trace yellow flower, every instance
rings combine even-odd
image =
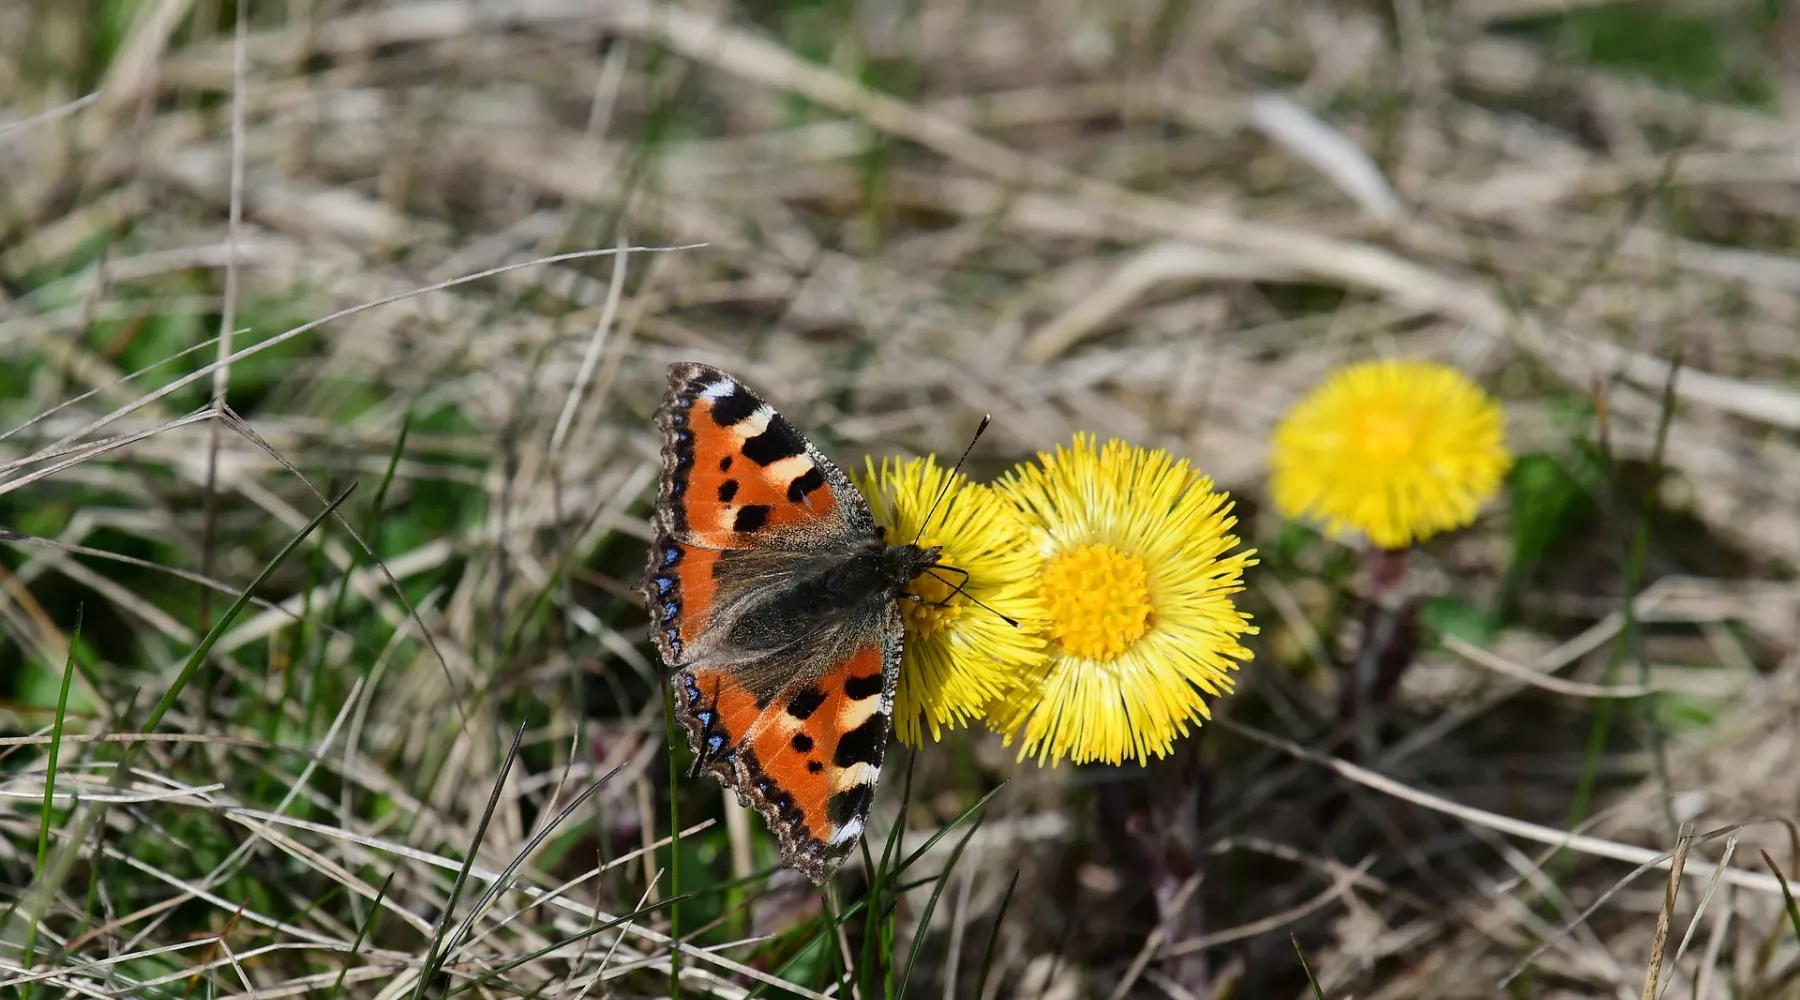
[[[945,726],[964,724],[1014,685],[1020,672],[1043,658],[1042,617],[1035,581],[1040,566],[1025,519],[991,488],[956,474],[945,491],[948,474],[930,457],[875,467],[871,460],[865,473],[854,478],[891,543],[910,542],[918,535],[921,546],[942,545],[942,567],[919,576],[908,589],[919,599],[901,599],[906,631],[894,716],[895,731],[903,742],[915,746],[922,744],[922,720],[935,741]],[[922,536],[919,528],[935,501],[938,506]],[[1009,624],[1001,615],[1012,617],[1019,625]]]
[[[1226,553],[1237,546],[1229,497],[1214,491],[1212,481],[1162,450],[1138,449],[1116,439],[1097,449],[1092,435],[1077,435],[1070,449],[1039,455],[1039,465],[1021,465],[995,485],[1034,523],[1035,545],[1044,562],[1038,579],[1050,639],[1047,658],[988,711],[988,722],[1011,741],[1022,736],[1020,759],[1122,762],[1166,755],[1191,724],[1211,716],[1203,696],[1217,696],[1232,685],[1227,673],[1252,655],[1237,639],[1257,631],[1231,601],[1254,552]]]
[[[1401,548],[1439,532],[1471,524],[1479,508],[1496,490],[1511,461],[1504,443],[1503,410],[1459,370],[1425,360],[1389,360],[1359,363],[1338,371],[1292,409],[1274,433],[1271,454],[1273,502],[1285,517],[1317,519],[1332,538],[1354,529],[1382,548]]]

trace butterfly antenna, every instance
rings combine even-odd
[[[1016,628],[1020,627],[1020,622],[1016,619],[999,611],[976,598],[965,589],[969,579],[967,573],[960,570],[955,571],[963,573],[963,581],[952,587],[952,592],[943,600],[948,601],[950,597],[959,595],[973,604],[995,615],[1011,626]],[[949,581],[934,572],[929,575],[949,586]]]
[[[912,544],[918,544],[937,509],[948,494],[956,475],[976,444],[991,422],[991,414],[985,414],[974,432],[966,448],[950,471],[921,524]]]

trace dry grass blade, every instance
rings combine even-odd
[[[1385,223],[1397,222],[1404,214],[1404,208],[1393,188],[1367,153],[1288,97],[1275,93],[1261,93],[1252,98],[1249,116],[1250,122],[1320,172],[1346,193],[1373,219]]]
[[[83,426],[76,431],[34,452],[21,461],[36,461],[119,420],[233,364],[252,357],[325,325],[368,311],[441,290],[527,268],[546,266],[565,261],[618,254],[620,250],[586,250],[546,256],[527,261],[490,268],[341,309],[331,314],[284,331],[248,347],[243,348],[179,378]],[[671,252],[701,248],[704,243],[664,247],[637,246],[626,248],[625,252],[640,253]],[[205,417],[197,414],[192,420]]]
[[[1656,1000],[1659,994],[1658,985],[1661,977],[1668,932],[1673,919],[1689,850],[1693,842],[1692,827],[1684,827],[1680,833],[1670,861],[1669,874],[1662,905],[1659,910],[1642,989],[1640,995],[1641,1000]]]
[[[1299,758],[1332,770],[1354,782],[1399,799],[1504,833],[1560,848],[1639,865],[1638,872],[1670,867],[1672,855],[1523,821],[1463,805],[1418,790],[1360,766],[1305,749],[1298,744],[1265,734],[1225,718],[1216,723]],[[1725,869],[1719,877],[1729,884],[1769,894],[1782,894],[1787,888],[1779,879],[1743,869]]]
[[[1166,934],[1166,926],[1160,925],[1146,938],[1124,973],[1109,994],[1109,1000],[1121,1000],[1126,997],[1163,945]],[[1185,906],[1200,884],[1200,875],[1193,875],[1183,884],[1173,898],[1170,909],[1178,909]]]
[[[1718,885],[1719,876],[1729,865],[1736,848],[1740,833],[1734,830],[1727,836],[1722,856],[1704,890],[1675,953],[1673,963],[1678,964],[1687,951]],[[1711,969],[1722,934],[1721,929],[1707,949],[1709,953],[1702,967],[1703,971]],[[1672,977],[1657,994],[1659,998],[1665,994],[1674,981]],[[1697,981],[1695,988],[1695,997],[1703,997],[1705,992]]]
[[[97,99],[98,93],[91,93],[82,97],[47,110],[13,121],[0,124],[0,139],[4,139],[10,134],[30,128],[35,125],[46,124],[75,113],[86,107]]]
[[[1443,643],[1446,648],[1467,660],[1501,675],[1541,689],[1578,697],[1595,698],[1626,698],[1641,697],[1656,693],[1655,686],[1631,685],[1600,685],[1568,680],[1547,675],[1492,653],[1458,636],[1444,636]]]
[[[1346,868],[1334,874],[1332,884],[1311,898],[1291,908],[1242,925],[1163,945],[1158,954],[1170,957],[1204,951],[1232,941],[1253,937],[1289,927],[1338,900],[1364,877],[1367,870],[1374,863],[1374,859],[1366,859],[1354,868]]]

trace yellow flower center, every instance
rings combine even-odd
[[[1104,662],[1118,658],[1147,632],[1154,608],[1150,604],[1147,572],[1141,558],[1104,543],[1088,543],[1059,553],[1046,565],[1042,577],[1042,591],[1052,634],[1071,655]]]
[[[1372,407],[1354,418],[1354,439],[1366,460],[1376,463],[1394,463],[1408,458],[1416,448],[1421,436],[1418,414],[1377,407]]]
[[[918,596],[918,600],[903,598],[901,604],[906,626],[918,640],[928,639],[939,631],[950,627],[962,613],[962,601],[951,598],[955,591],[954,586],[932,573],[925,573],[914,579],[908,587],[908,592]]]

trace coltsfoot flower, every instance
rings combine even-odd
[[[908,745],[921,745],[926,729],[936,741],[945,727],[965,724],[1017,684],[1024,673],[1044,658],[1043,611],[1036,591],[1041,559],[1032,545],[1030,525],[1017,509],[992,489],[941,468],[929,457],[902,462],[868,463],[865,472],[854,477],[891,544],[918,538],[921,546],[942,545],[942,566],[915,579],[900,602],[906,633],[893,717],[896,734]],[[921,537],[920,530],[934,503],[938,505]]]
[[[1021,465],[995,485],[1029,521],[1041,568],[1037,580],[1049,644],[1021,681],[988,709],[988,723],[1041,763],[1101,761],[1114,764],[1168,754],[1176,738],[1210,714],[1206,700],[1231,688],[1230,672],[1252,655],[1238,639],[1257,630],[1231,600],[1254,553],[1238,548],[1229,496],[1214,490],[1211,480],[1164,451],[1136,448],[1115,439],[1098,448],[1092,435],[1078,435],[1070,448],[1040,454],[1038,463]]]
[[[1271,451],[1271,493],[1275,505],[1285,517],[1317,521],[1332,538],[1355,530],[1381,548],[1397,549],[1473,521],[1481,504],[1495,493],[1511,461],[1504,443],[1504,415],[1498,404],[1458,370],[1427,360],[1387,360],[1358,363],[1336,372],[1292,409],[1275,431]]]

